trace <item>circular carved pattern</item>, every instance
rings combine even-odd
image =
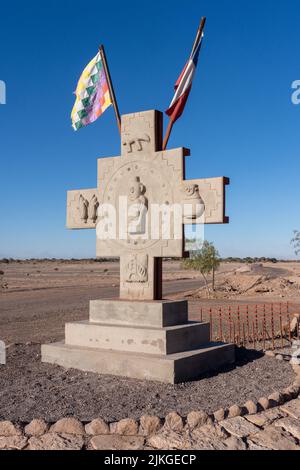
[[[103,203],[112,203],[117,210],[116,214],[118,219],[119,215],[119,196],[129,196],[130,180],[135,177],[139,177],[140,181],[145,187],[144,195],[148,201],[148,211],[152,204],[170,204],[173,200],[173,192],[169,181],[165,179],[161,166],[161,161],[156,162],[139,160],[126,163],[117,169],[111,176],[104,190]],[[144,235],[129,235],[127,239],[116,239],[111,242],[127,249],[129,248],[135,251],[142,250],[144,251],[158,243],[162,243],[160,239],[151,240],[150,235],[151,218],[149,210],[148,222],[148,238]],[[117,231],[118,229],[118,220],[117,221]],[[128,175],[130,172],[130,178]]]

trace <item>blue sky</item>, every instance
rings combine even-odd
[[[0,257],[83,257],[95,255],[95,231],[70,231],[65,229],[66,190],[96,186],[96,158],[120,154],[120,143],[113,109],[109,108],[97,122],[75,133],[72,129],[69,116],[74,100],[73,92],[82,69],[97,52],[98,45],[104,42],[121,113],[152,109],[165,110],[172,98],[173,85],[187,59],[201,15],[207,15],[206,33],[191,93],[183,115],[175,124],[168,148],[183,146],[191,148],[191,156],[187,160],[187,178],[208,177],[225,175],[231,178],[227,202],[228,225],[206,226],[205,237],[214,242],[223,256],[263,256],[294,257],[289,242],[293,229],[300,228],[299,140],[300,107],[291,103],[291,83],[300,78],[299,44],[300,40],[300,3],[296,0],[252,0],[209,0],[94,1],[83,2],[78,0],[16,1],[1,2],[0,55],[0,79],[7,83],[7,105],[0,105]]]

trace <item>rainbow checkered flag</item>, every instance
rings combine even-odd
[[[78,82],[76,90],[76,100],[71,114],[72,124],[75,131],[95,121],[112,103],[108,85],[107,79],[101,58],[100,51],[89,63],[85,68]]]

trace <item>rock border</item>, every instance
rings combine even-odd
[[[139,420],[131,418],[122,419],[116,422],[107,422],[101,418],[96,418],[90,422],[82,422],[73,417],[65,417],[54,423],[47,423],[41,419],[34,419],[29,423],[13,423],[9,421],[0,421],[0,450],[10,449],[21,450],[101,450],[109,449],[116,450],[160,449],[187,448],[183,442],[192,432],[209,433],[215,433],[215,439],[223,439],[219,444],[220,448],[241,450],[247,448],[242,438],[238,433],[242,434],[243,422],[247,423],[247,430],[251,425],[251,416],[285,404],[290,401],[296,399],[300,394],[300,365],[291,365],[295,373],[295,379],[290,386],[279,392],[275,392],[266,397],[261,397],[258,401],[249,400],[242,405],[234,404],[227,408],[221,408],[209,414],[201,410],[192,411],[184,418],[175,411],[168,413],[164,419],[157,416],[144,414]],[[231,431],[233,421],[240,431]],[[208,440],[205,445],[212,445]],[[254,448],[260,446],[252,443]],[[254,427],[259,431],[258,426]],[[242,423],[237,422],[242,419]]]

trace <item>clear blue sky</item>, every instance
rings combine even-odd
[[[190,96],[184,114],[176,123],[168,147],[188,146],[193,154],[187,161],[187,178],[227,175],[232,180],[228,192],[227,213],[230,217],[229,225],[206,226],[206,239],[214,241],[222,256],[263,256],[294,257],[289,242],[294,228],[300,228],[299,140],[300,124],[300,107],[291,103],[291,83],[300,78],[299,44],[300,40],[300,0],[230,0],[215,0],[87,1],[70,0],[24,1],[12,0],[1,4],[0,52],[0,78],[7,84],[7,105],[0,105],[0,214],[0,257],[82,257],[95,255],[95,231],[70,231],[65,229],[66,190],[96,186],[96,157],[119,155],[120,144],[113,109],[109,108],[97,122],[75,133],[72,129],[69,116],[74,100],[73,92],[82,69],[97,52],[98,45],[104,42],[121,113],[152,109],[165,110],[172,98],[173,85],[187,58],[201,15],[207,15],[206,34]]]

